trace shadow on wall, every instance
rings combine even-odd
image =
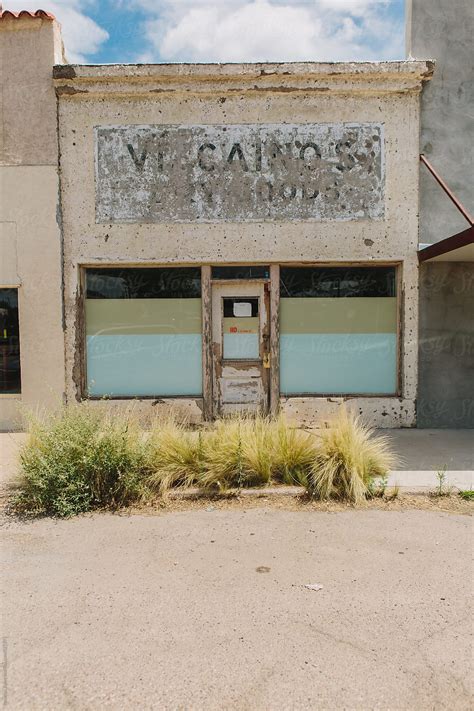
[[[419,428],[474,428],[474,264],[469,262],[424,263],[420,268],[420,321],[419,344],[419,380],[417,422]]]

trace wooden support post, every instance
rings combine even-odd
[[[280,397],[280,340],[279,317],[280,287],[280,269],[279,265],[271,265],[270,270],[270,354],[271,358],[270,389],[270,414],[275,416],[279,413]]]
[[[212,419],[213,413],[212,360],[212,345],[211,284],[211,267],[205,264],[201,269],[202,310],[202,356],[203,378],[203,419],[207,421]]]
[[[75,327],[76,331],[75,338],[76,345],[74,357],[73,372],[73,380],[75,385],[76,395],[76,400],[79,402],[88,397],[87,354],[87,347],[86,324],[85,310],[86,306],[86,268],[78,267],[78,282],[76,302],[76,312]]]

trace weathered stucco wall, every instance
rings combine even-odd
[[[62,402],[64,391],[64,342],[62,324],[61,267],[61,249],[57,210],[59,194],[56,101],[52,78],[52,64],[62,60],[62,47],[57,24],[51,20],[36,18],[11,18],[0,21],[1,85],[3,106],[0,121],[0,287],[19,287],[19,315],[21,371],[21,395],[0,395],[0,429],[14,429],[22,426],[21,403],[28,408],[51,408]]]
[[[425,263],[420,268],[420,365],[418,423],[420,427],[441,427],[470,428],[474,427],[474,270],[472,262],[460,263]]]
[[[421,98],[421,127],[420,148],[451,189],[470,212],[474,214],[474,140],[474,73],[473,50],[474,24],[474,3],[470,0],[406,0],[407,10],[407,56],[412,57],[434,58],[436,62],[436,69],[432,81],[426,86]],[[420,170],[420,243],[433,243],[466,229],[468,225],[423,165]]]
[[[78,395],[77,361],[81,330],[78,317],[79,265],[106,264],[173,264],[238,262],[257,263],[336,263],[381,261],[401,264],[402,303],[401,398],[357,398],[352,401],[371,422],[380,426],[413,426],[415,419],[418,335],[417,213],[418,169],[418,104],[422,78],[429,78],[432,69],[422,62],[373,65],[254,65],[111,67],[58,67],[55,78],[58,92],[61,163],[61,195],[63,216],[66,335],[66,379],[68,398],[73,399]],[[383,217],[342,220],[262,220],[254,221],[119,223],[96,222],[95,166],[95,127],[139,125],[221,126],[240,124],[382,124],[384,134],[385,203]],[[289,399],[283,403],[283,409],[307,422],[325,416],[341,398]],[[152,410],[152,402],[142,402],[139,408]],[[199,403],[188,405],[199,416]]]
[[[421,98],[421,150],[468,211],[474,214],[474,65],[473,61],[474,5],[471,0],[459,0],[455,3],[445,0],[407,0],[407,53],[411,56],[433,57],[436,61],[436,72]],[[439,262],[423,264],[420,271],[420,338],[418,427],[474,427],[474,262]],[[435,243],[467,229],[468,224],[425,168],[420,166],[420,243]],[[443,260],[459,259],[455,252],[442,256]]]

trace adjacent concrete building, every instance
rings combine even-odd
[[[418,406],[418,427],[474,427],[474,217],[474,4],[469,0],[463,0],[453,3],[448,0],[407,0],[407,54],[410,58],[431,57],[436,59],[436,70],[432,81],[425,87],[421,99],[421,123],[420,150],[450,190],[457,206],[443,190],[424,164],[420,168],[420,340]]]
[[[418,380],[418,212],[420,92],[433,73],[433,64],[424,60],[380,63],[78,66],[65,63],[57,24],[49,14],[4,13],[0,22],[2,46],[12,48],[3,61],[4,124],[2,181],[9,187],[2,198],[4,269],[1,276],[4,394],[0,395],[1,426],[19,426],[19,403],[41,407],[88,398],[100,406],[137,408],[146,418],[163,408],[175,408],[196,421],[242,410],[285,413],[302,423],[321,423],[346,400],[372,424],[383,427],[415,427]]]
[[[24,12],[17,17],[4,13],[0,20],[1,111],[0,144],[0,429],[21,427],[21,406],[50,408],[63,401],[65,386],[62,293],[62,265],[59,202],[59,181],[56,95],[52,81],[52,65],[65,61],[59,27],[50,15],[40,11],[34,16]]]

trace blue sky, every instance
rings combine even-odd
[[[327,61],[400,59],[404,57],[404,0],[213,0],[68,0],[5,0],[4,9],[35,9],[39,6],[54,13],[61,23],[68,61],[90,63],[188,61]]]

